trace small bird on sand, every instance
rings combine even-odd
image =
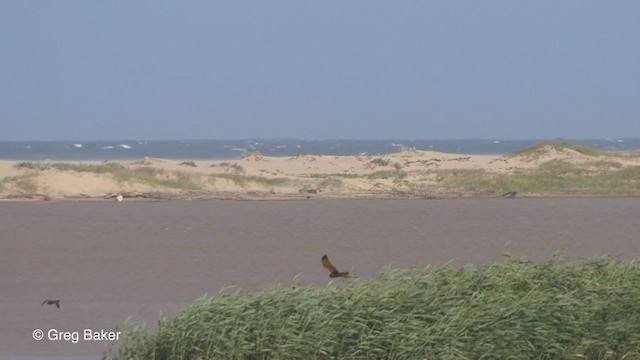
[[[517,192],[515,191],[511,191],[513,192],[509,192],[502,194],[503,197],[510,198],[515,198],[517,194]]]
[[[123,197],[123,196],[119,194],[116,198],[116,199],[118,202],[122,202],[124,198]]]
[[[42,306],[46,304],[47,305],[56,305],[57,308],[60,308],[60,300],[46,300],[40,305]]]
[[[331,272],[329,276],[332,278],[338,277],[349,278],[351,277],[349,272],[340,272],[329,260],[327,255],[322,256],[322,265]]]

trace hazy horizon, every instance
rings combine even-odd
[[[312,138],[290,137],[257,137],[235,138],[156,138],[114,138],[92,139],[73,138],[65,139],[36,139],[4,140],[0,139],[0,142],[14,142],[18,143],[29,142],[68,142],[68,143],[80,141],[89,142],[119,142],[134,141],[175,142],[184,141],[188,142],[207,141],[221,141],[225,142],[242,141],[278,141],[282,140],[313,141],[392,141],[396,140],[413,141],[512,141],[516,142],[523,141],[538,141],[542,142],[551,141],[585,141],[594,140],[614,142],[619,141],[636,140],[640,140],[640,136],[636,137],[595,137],[573,138],[558,137],[552,138],[523,138],[485,137],[453,138],[403,138],[399,137],[395,138],[390,137],[372,138]]]
[[[14,2],[0,2],[0,135],[0,141],[62,141],[112,139],[182,140],[195,139],[558,139],[640,138],[640,46],[637,41],[639,1],[489,2],[400,2],[368,1],[307,3],[283,1],[265,3],[81,2]]]
[[[406,148],[427,151],[433,151],[445,153],[499,155],[511,153],[543,143],[543,140],[499,140],[477,139],[441,140],[431,139],[386,139],[352,140],[321,139],[315,140],[291,139],[239,139],[237,140],[114,140],[92,141],[81,140],[69,141],[24,141],[14,142],[0,141],[0,158],[19,161],[66,160],[82,161],[87,160],[141,159],[147,156],[170,159],[236,159],[244,154],[257,153],[267,156],[294,156],[302,154],[316,154],[340,156],[371,154],[390,154]],[[554,139],[577,145],[611,151],[640,151],[640,138],[638,139],[592,139],[586,140]]]

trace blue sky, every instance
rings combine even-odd
[[[502,138],[506,139],[640,137],[640,2],[634,1],[293,1],[206,1],[176,2],[148,1],[0,1],[0,140],[139,139],[335,138],[340,139],[413,138],[443,139],[462,138]]]

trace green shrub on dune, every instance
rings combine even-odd
[[[513,359],[640,358],[640,266],[634,262],[611,260],[598,260],[571,264],[556,261],[540,264],[523,261],[509,261],[486,266],[457,268],[448,267],[433,271],[415,269],[390,271],[373,280],[348,282],[320,288],[303,286],[269,288],[256,293],[232,293],[200,301],[171,320],[161,320],[153,333],[140,327],[129,330],[122,346],[110,356],[119,359],[458,359]]]
[[[536,158],[542,155],[547,155],[550,150],[561,152],[568,151],[573,151],[580,154],[588,156],[597,157],[622,158],[638,158],[639,154],[627,153],[623,152],[602,150],[584,145],[570,143],[562,141],[545,141],[526,148],[515,151],[508,155],[509,157],[522,156],[527,156],[532,158]]]

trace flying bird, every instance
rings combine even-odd
[[[46,304],[47,305],[56,305],[57,308],[60,308],[60,300],[44,300],[42,304],[40,305],[42,306]]]
[[[329,276],[332,278],[339,277],[347,278],[351,277],[349,272],[340,272],[329,260],[327,255],[322,256],[322,265],[331,272]]]

